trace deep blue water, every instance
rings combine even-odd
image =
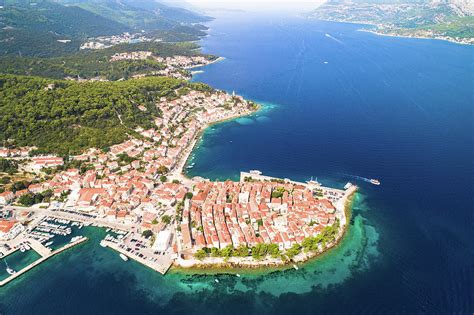
[[[274,272],[267,274],[250,274],[239,279],[223,275],[218,286],[213,276],[172,273],[164,277],[132,262],[125,264],[113,253],[97,246],[100,233],[92,232],[92,240],[51,260],[7,287],[0,289],[0,314],[65,313],[227,313],[310,314],[323,313],[384,314],[388,313],[471,314],[474,310],[474,221],[473,206],[474,116],[474,48],[441,41],[384,37],[357,31],[361,26],[287,18],[234,15],[219,18],[212,22],[210,34],[202,43],[206,52],[225,57],[224,61],[206,67],[195,79],[265,104],[262,111],[253,116],[215,126],[206,132],[193,160],[196,164],[189,173],[215,179],[235,178],[240,170],[258,169],[267,174],[304,180],[314,176],[327,185],[342,185],[350,179],[347,174],[381,179],[382,185],[378,187],[355,181],[361,188],[354,205],[353,220],[347,238],[340,247],[298,271]]]

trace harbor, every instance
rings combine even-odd
[[[31,241],[32,249],[39,254],[41,258],[33,262],[17,272],[9,267],[7,267],[7,272],[11,275],[6,278],[0,281],[0,287],[1,287],[7,284],[35,267],[39,265],[43,262],[56,255],[81,243],[88,239],[84,237],[78,237],[73,242],[69,243],[61,248],[51,252],[48,248],[44,246],[40,243],[36,241]],[[1,259],[5,262],[5,257]]]

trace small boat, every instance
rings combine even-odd
[[[213,280],[216,281],[214,282],[219,283],[219,280],[217,278]]]
[[[20,251],[23,252],[27,251],[26,250],[24,246],[22,244],[20,247]]]
[[[53,244],[53,241],[51,241],[47,243],[43,246],[48,247]]]
[[[237,273],[236,275],[237,277],[241,277],[241,275]]]
[[[297,265],[295,264],[294,263],[293,267],[296,271],[297,270],[299,269]]]
[[[368,181],[372,184],[376,185],[380,185],[381,184],[379,180],[375,179],[371,179]]]
[[[24,244],[24,247],[27,251],[31,249],[31,248],[28,244]]]
[[[100,243],[100,246],[106,248],[107,246],[104,241],[103,239]]]
[[[5,259],[6,270],[8,274],[12,275],[16,273],[16,271],[9,267]]]
[[[6,270],[8,274],[12,275],[16,273],[16,271],[11,268],[7,267],[9,268],[6,268]]]
[[[127,261],[128,261],[128,257],[125,255],[121,253],[119,254],[121,255],[119,255],[122,260]]]

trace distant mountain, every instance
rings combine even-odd
[[[178,25],[183,24],[199,23],[209,21],[209,17],[198,14],[188,10],[169,6],[152,0],[59,0],[64,4],[70,6],[77,6],[94,13],[126,25],[135,29],[154,30],[159,29],[163,30],[170,29]]]
[[[7,55],[11,54],[35,56],[41,56],[58,55],[73,52],[78,50],[82,39],[102,35],[118,34],[130,30],[129,26],[117,22],[78,7],[68,7],[50,2],[38,2],[33,5],[28,3],[17,3],[13,5],[5,4],[4,8],[0,10],[0,55]]]
[[[86,38],[120,34],[124,32],[140,32],[144,30],[160,39],[173,42],[186,41],[194,41],[205,35],[206,27],[197,23],[208,21],[210,18],[188,10],[169,6],[152,0],[59,0],[52,2],[41,0],[34,2],[24,0],[6,1],[0,11],[0,55],[13,55],[42,57],[63,55],[78,51],[81,44]]]
[[[56,3],[43,1],[35,4],[6,5],[0,12],[0,28],[20,29],[25,31],[40,32],[51,32],[60,36],[77,37],[87,37],[114,34],[129,30],[127,26],[107,18],[75,6],[64,6]]]

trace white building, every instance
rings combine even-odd
[[[23,225],[20,223],[15,221],[1,220],[0,221],[0,240],[6,241],[14,238],[18,235],[25,229]]]
[[[154,250],[164,252],[162,251],[166,251],[170,245],[171,237],[171,232],[167,230],[163,231],[161,231],[159,232],[153,245]]]

